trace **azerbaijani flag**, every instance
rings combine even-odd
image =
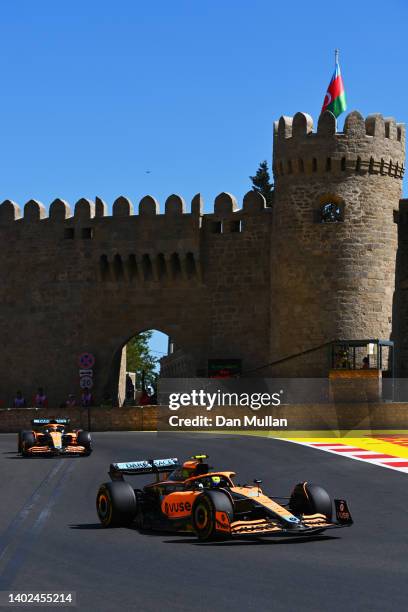
[[[345,94],[343,81],[338,60],[336,55],[335,70],[326,93],[321,111],[322,113],[326,110],[331,111],[336,118],[343,112],[345,111],[347,107]]]

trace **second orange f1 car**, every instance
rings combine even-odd
[[[297,484],[288,498],[274,498],[262,492],[261,481],[255,480],[253,485],[235,485],[233,481],[235,473],[230,471],[213,471],[205,460],[208,455],[197,455],[182,464],[175,458],[146,460],[111,464],[110,471],[111,482],[104,483],[99,489],[96,502],[99,519],[104,527],[135,525],[142,529],[195,532],[200,540],[249,536],[264,537],[308,536],[318,534],[328,529],[350,526],[353,522],[346,501],[341,499],[334,499],[336,519],[332,519],[332,500],[322,487],[306,482]],[[124,475],[135,475],[155,473],[157,481],[140,489],[135,489],[123,479]]]
[[[70,419],[66,418],[58,418],[54,419],[44,418],[36,418],[31,421],[33,429],[19,432],[18,437],[18,450],[24,457],[41,456],[69,455],[74,456],[87,456],[91,454],[92,450],[92,443],[90,433],[82,430],[74,430],[69,427]]]

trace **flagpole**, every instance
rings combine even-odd
[[[335,71],[337,74],[337,68],[339,60],[339,50],[337,47],[335,50]],[[335,130],[337,133],[337,116],[335,119]]]

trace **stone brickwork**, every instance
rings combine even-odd
[[[160,376],[167,378],[177,378],[184,377],[191,378],[195,377],[197,373],[194,367],[194,363],[192,361],[183,349],[177,349],[172,353],[165,356],[160,359]]]
[[[74,393],[79,396],[78,355],[87,350],[96,356],[94,397],[97,402],[106,394],[117,395],[122,349],[131,336],[148,329],[157,329],[171,336],[194,375],[206,373],[208,359],[241,358],[244,376],[328,376],[328,348],[310,352],[298,358],[294,355],[339,338],[389,338],[391,334],[400,346],[400,371],[404,371],[408,356],[406,325],[408,310],[400,277],[407,284],[404,229],[400,226],[399,252],[396,220],[406,218],[398,211],[404,167],[405,131],[394,119],[371,114],[365,121],[357,111],[347,116],[343,133],[337,133],[335,119],[328,111],[321,116],[315,133],[309,116],[299,112],[293,119],[282,117],[275,127],[274,148],[275,203],[273,211],[265,207],[264,198],[252,191],[244,197],[241,208],[233,196],[224,192],[215,199],[213,212],[204,214],[201,196],[194,196],[189,212],[181,196],[173,195],[166,200],[162,214],[154,197],[146,196],[140,201],[136,215],[128,198],[120,197],[114,202],[111,217],[104,201],[80,199],[73,210],[60,198],[50,204],[48,217],[44,205],[31,199],[24,207],[23,215],[18,205],[8,200],[0,204],[0,342],[0,403],[9,404],[18,388],[30,400],[38,386],[44,386],[53,407]],[[335,223],[320,223],[321,208],[329,202],[333,202],[341,218]],[[279,365],[266,365],[290,357]]]

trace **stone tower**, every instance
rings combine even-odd
[[[365,119],[357,112],[350,113],[345,120],[343,133],[336,132],[336,118],[327,111],[320,116],[317,131],[313,133],[313,121],[309,115],[298,113],[293,117],[281,117],[274,130],[274,157],[275,195],[272,236],[271,263],[271,361],[283,360],[272,368],[272,375],[316,377],[327,376],[330,365],[329,350],[325,344],[336,339],[391,338],[397,240],[396,217],[400,200],[404,165],[404,126],[378,114],[370,115]]]

